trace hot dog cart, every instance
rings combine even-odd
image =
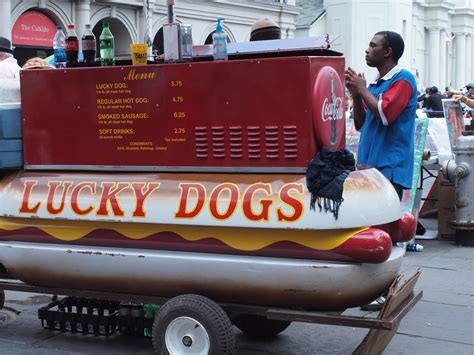
[[[328,38],[267,41],[271,49],[262,50],[263,44],[236,44],[229,61],[213,62],[208,60],[208,46],[196,48],[193,62],[132,66],[23,71],[21,75],[22,163],[0,179],[0,263],[4,275],[16,281],[1,281],[0,288],[41,292],[125,302],[161,303],[153,324],[152,337],[155,351],[230,353],[233,345],[231,322],[250,335],[274,335],[284,330],[290,322],[299,320],[385,329],[393,329],[422,294],[406,297],[390,318],[369,321],[320,312],[338,312],[370,302],[385,291],[398,276],[404,250],[395,243],[412,239],[415,226],[413,217],[401,214],[399,199],[389,182],[375,169],[353,171],[346,180],[338,218],[324,210],[308,208],[311,197],[305,182],[305,171],[322,146],[337,150],[345,147],[344,57],[329,49]]]

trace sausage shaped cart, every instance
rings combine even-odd
[[[394,325],[422,295],[411,296],[390,320],[362,320],[320,314],[324,311],[340,311],[365,304],[383,293],[398,275],[405,250],[395,244],[412,238],[415,225],[411,216],[402,217],[398,198],[390,183],[375,169],[353,171],[344,183],[343,200],[337,220],[329,211],[309,209],[310,196],[305,181],[306,167],[322,146],[337,149],[345,147],[344,92],[343,81],[344,57],[328,49],[324,39],[270,41],[265,44],[242,44],[248,49],[230,48],[231,60],[223,62],[206,61],[206,47],[197,48],[194,62],[155,65],[23,71],[21,75],[23,164],[0,179],[0,259],[3,275],[16,280],[0,282],[0,288],[96,298],[126,302],[135,301],[164,304],[156,314],[152,334],[155,352],[231,354],[233,346],[231,322],[250,335],[274,335],[284,330],[292,319],[388,329]],[[273,46],[279,50],[261,50],[260,46]]]

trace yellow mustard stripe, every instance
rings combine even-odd
[[[60,240],[67,241],[73,241],[81,238],[93,231],[98,229],[113,230],[131,239],[143,239],[153,234],[163,232],[174,232],[188,241],[197,241],[207,238],[212,238],[218,240],[235,249],[246,251],[255,251],[266,247],[279,241],[290,241],[316,250],[329,250],[338,247],[355,234],[368,228],[360,228],[329,230],[266,229],[262,228],[244,228],[196,226],[153,224],[110,222],[51,220],[17,218],[0,218],[0,230],[15,230],[27,227],[34,227]]]

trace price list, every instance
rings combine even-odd
[[[141,78],[144,74],[138,74],[134,71],[123,77],[123,81],[117,82],[103,82],[95,83],[97,115],[98,130],[97,132],[99,141],[112,141],[114,146],[117,151],[151,151],[155,150],[155,142],[143,140],[140,128],[146,121],[150,119],[150,97],[143,96],[143,91],[139,91],[142,95],[137,95],[133,89],[134,79],[137,75]],[[155,73],[153,72],[146,75],[151,79],[155,77]]]
[[[170,118],[174,122],[169,126],[171,130],[168,132],[168,136],[164,138],[167,143],[186,143],[186,126],[185,121],[187,117],[185,98],[183,94],[183,90],[185,84],[183,80],[171,80],[169,83],[168,88],[171,95],[170,100],[171,113]]]

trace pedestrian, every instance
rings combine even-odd
[[[428,88],[423,89],[424,93],[418,96],[417,100],[419,103],[419,107],[423,109],[425,109],[427,104],[427,100],[429,96],[430,89],[428,86]]]
[[[13,51],[11,46],[11,42],[6,38],[0,36],[0,79],[19,79],[20,65],[19,67],[16,60],[13,56]]]
[[[466,96],[470,99],[474,99],[474,82],[467,84],[466,87],[467,92]]]
[[[427,117],[444,117],[442,99],[443,99],[443,95],[441,94],[436,86],[432,86],[429,90],[429,96],[426,100],[426,105],[425,107],[428,112],[433,112]]]
[[[358,163],[377,168],[393,185],[400,199],[404,189],[412,188],[412,180],[414,156],[414,140],[415,118],[417,103],[417,96],[416,79],[412,73],[397,64],[404,51],[404,42],[401,36],[397,33],[389,31],[383,31],[375,34],[369,44],[365,58],[368,66],[377,68],[378,76],[367,88],[364,73],[357,73],[351,68],[346,69],[346,85],[353,97],[353,108],[356,127],[361,133],[358,151]]]

